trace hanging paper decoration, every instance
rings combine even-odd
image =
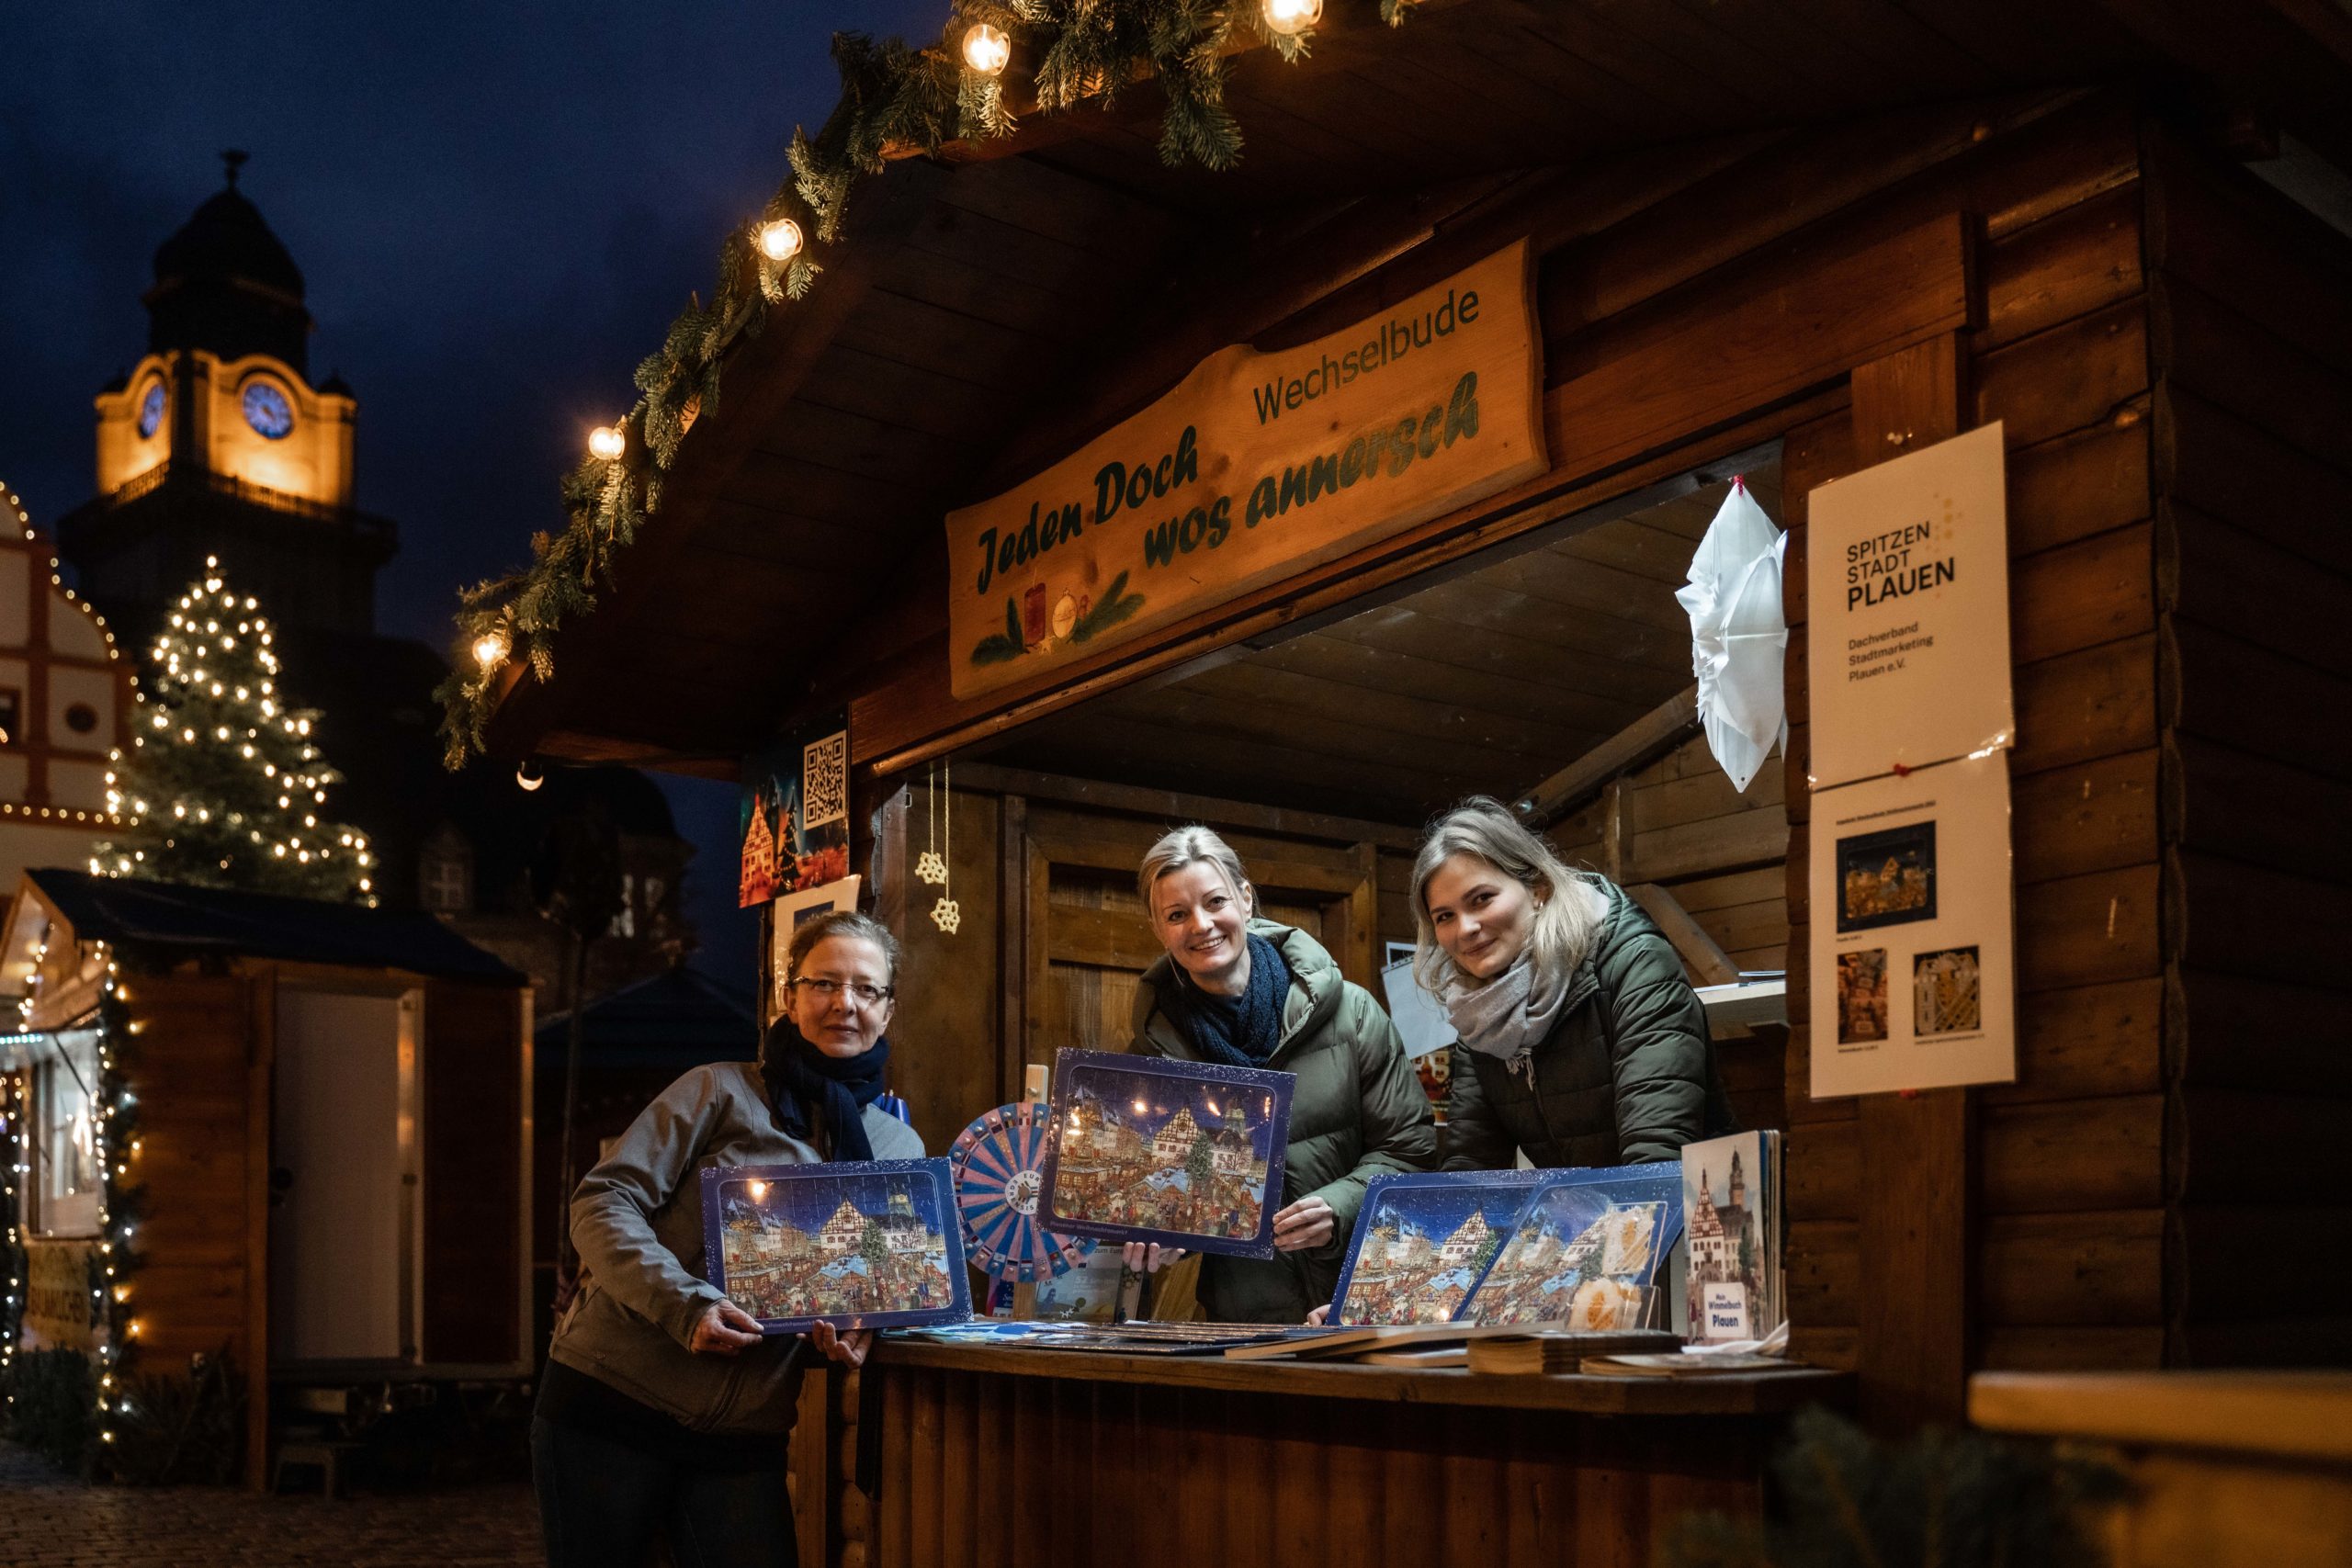
[[[947,818],[945,829],[938,840],[939,853],[927,852],[918,863],[917,876],[926,882],[935,882],[943,890],[931,913],[931,918],[943,934],[956,935],[960,926],[960,907],[950,895],[948,857],[952,844],[952,771],[940,782],[940,787],[948,790],[948,801],[944,810],[934,808],[934,822],[941,814]],[[925,864],[937,874],[930,875]]]
[[[918,859],[914,874],[923,884],[937,886],[944,885],[948,877],[947,865],[938,851],[937,772],[934,768],[927,782],[927,847]]]
[[[969,1261],[994,1278],[1023,1284],[1062,1274],[1091,1255],[1096,1243],[1047,1231],[1037,1219],[1050,1108],[1043,1103],[1020,1102],[988,1111],[958,1135],[950,1153],[950,1168]]]
[[[1675,595],[1690,617],[1698,711],[1713,753],[1738,790],[1745,791],[1774,747],[1786,741],[1782,663],[1787,636],[1781,601],[1781,554],[1786,539],[1737,478],[1690,562],[1687,584]]]

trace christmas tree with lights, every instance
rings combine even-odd
[[[311,739],[317,714],[288,709],[280,691],[273,630],[254,598],[232,592],[215,558],[207,558],[207,575],[180,596],[150,649],[153,667],[141,691],[130,754],[115,752],[107,777],[109,808],[130,824],[126,831],[96,848],[92,873],[373,905],[373,856],[363,833],[322,818],[329,786],[341,780]]]

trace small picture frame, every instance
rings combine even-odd
[[[1294,1074],[1130,1055],[1063,1049],[1057,1057],[1040,1210],[1049,1230],[1113,1242],[1151,1242],[1192,1251],[1264,1258],[1273,1257],[1272,1221],[1281,1204]]]
[[[1531,1191],[1555,1171],[1512,1170],[1388,1174],[1371,1179],[1358,1215],[1328,1321],[1334,1325],[1385,1325],[1453,1321],[1468,1302],[1496,1247],[1511,1235]]]
[[[707,1278],[772,1335],[800,1333],[822,1321],[842,1329],[912,1326],[962,1321],[971,1316],[968,1280],[947,1159],[707,1168],[701,1172]]]

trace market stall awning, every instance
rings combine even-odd
[[[8,952],[13,959],[20,943],[39,939],[28,924],[36,909],[63,921],[80,942],[100,942],[157,958],[251,956],[304,963],[386,969],[444,978],[522,985],[525,977],[426,914],[240,891],[112,878],[52,868],[28,871],[10,925]]]
[[[2294,0],[2098,0],[1609,5],[1428,0],[1391,31],[1364,6],[1334,5],[1309,58],[1292,65],[1260,49],[1233,61],[1227,101],[1246,139],[1239,166],[1219,173],[1160,161],[1151,85],[1129,86],[1114,107],[1029,116],[1012,136],[899,161],[855,188],[840,243],[817,247],[817,285],[730,352],[722,400],[690,431],[639,538],[618,556],[616,583],[560,633],[550,684],[510,669],[489,728],[493,751],[640,762],[724,775],[784,720],[864,673],[944,660],[942,634],[926,612],[944,592],[944,513],[1002,488],[1152,400],[1204,355],[1229,342],[1296,343],[1325,330],[1332,296],[1383,267],[1379,288],[1419,286],[1396,261],[1435,234],[1474,232],[1490,207],[1542,192],[1545,335],[1558,343],[1629,304],[1589,285],[1579,242],[1603,233],[1669,282],[1702,277],[1712,256],[1688,201],[1646,228],[1644,213],[1665,196],[1711,192],[1827,213],[1838,205],[1841,153],[1858,144],[1920,148],[1920,164],[2020,121],[2066,111],[2075,93],[2124,81],[2277,120],[2340,156],[2352,150],[2352,18]],[[1554,355],[1549,381],[1574,374],[1574,355]]]

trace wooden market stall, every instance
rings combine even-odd
[[[731,775],[739,758],[797,722],[848,708],[859,863],[918,973],[895,1032],[915,1122],[935,1150],[1062,1044],[1117,1044],[1134,977],[1157,949],[1136,917],[1132,868],[1157,830],[1193,818],[1229,831],[1278,916],[1314,930],[1357,980],[1411,927],[1405,874],[1424,817],[1474,789],[1511,800],[1572,856],[1639,890],[1699,978],[1785,967],[1788,1023],[1737,1032],[1720,1049],[1744,1118],[1787,1130],[1790,1297],[1799,1355],[1857,1374],[1864,1414],[1889,1427],[1962,1418],[1970,1372],[2341,1361],[2340,1264],[2297,1241],[2347,1223],[2324,1154],[2352,1100],[2343,1021],[2352,759],[2337,726],[2352,681],[2338,631],[2352,565],[2340,500],[2352,455],[2352,247],[2335,172],[2352,156],[2352,28],[2289,4],[1540,6],[1424,4],[1394,33],[1338,4],[1306,62],[1239,53],[1227,89],[1248,150],[1230,172],[1161,164],[1150,89],[891,165],[862,186],[817,288],[729,359],[724,409],[693,425],[607,600],[561,633],[551,682],[507,671],[491,748]],[[1810,1069],[1806,535],[1809,496],[1825,482],[1996,422],[2007,448],[2018,1055],[2013,1084],[1815,1100]],[[1226,344],[1289,350],[1381,314],[1525,241],[1543,460],[1496,491],[1230,584],[1176,617],[1024,663],[1065,622],[1009,605],[1002,667],[974,672],[942,517],[1024,485],[1167,393]],[[1692,727],[1689,635],[1672,593],[1734,474],[1788,530],[1787,761],[1735,792]],[[878,1365],[921,1464],[892,1472],[921,1499],[970,1495],[959,1443],[976,1406],[1149,1444],[1186,1416],[1025,1365],[1004,1377],[892,1348]],[[853,1495],[815,1527],[845,1561],[932,1561]],[[938,930],[913,863],[933,843],[935,789],[961,926]],[[1730,1406],[1626,1450],[1662,1477]],[[1648,1515],[1561,1560],[1637,1561],[1653,1540]],[[1352,1449],[1325,1474],[1334,1516],[1383,1464]],[[845,1407],[834,1403],[802,1478],[839,1475]],[[1390,1454],[1443,1452],[1435,1427],[1368,1424]],[[1396,1373],[1372,1400],[1445,1399]],[[999,1561],[983,1529],[952,1560]]]
[[[244,1413],[243,1474],[260,1485],[288,1427],[360,1413],[368,1393],[531,1376],[529,990],[526,979],[427,917],[279,897],[37,870],[25,874],[2,937],[6,978],[27,999],[23,1032],[5,1047],[34,1105],[24,1247],[31,1286],[23,1321],[28,1347],[82,1351],[130,1386],[180,1378],[216,1361],[234,1373]]]

